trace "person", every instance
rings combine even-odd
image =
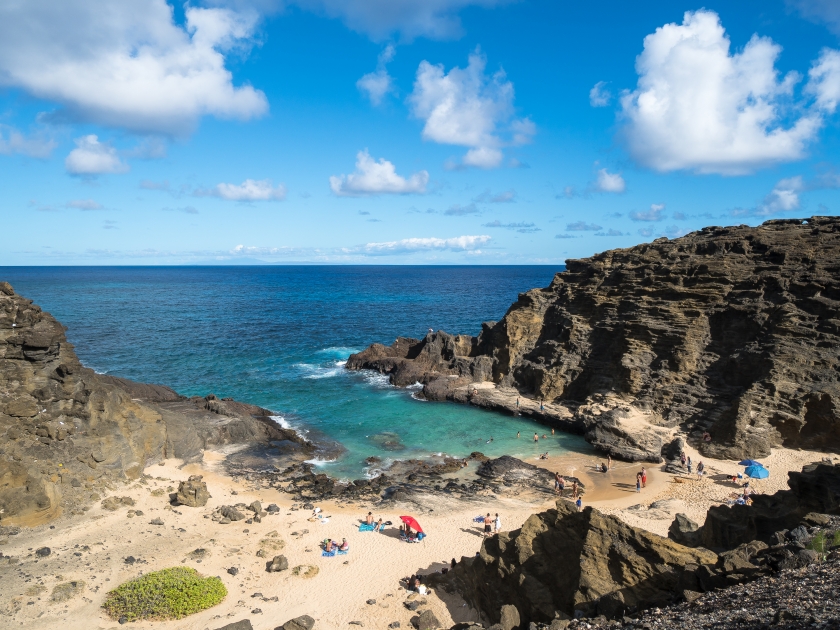
[[[687,459],[687,469],[689,474],[693,473],[692,472],[692,462],[690,456]]]
[[[544,411],[544,402],[542,398],[540,401],[540,411]]]
[[[498,513],[496,513],[494,523],[494,529],[495,533],[500,533],[502,528],[501,519]]]
[[[542,437],[542,439],[547,439],[547,435],[545,434],[543,434]]]
[[[578,498],[578,484],[577,480],[574,480],[573,483],[572,488],[573,498],[576,499]]]
[[[562,494],[563,484],[564,486],[564,480],[560,473],[556,471],[555,475],[555,479],[554,488],[555,494]]]
[[[333,540],[330,540],[329,548],[328,551],[332,552],[336,550],[339,546],[337,542]]]
[[[374,527],[374,532],[380,532],[382,531],[383,523],[383,519],[380,517]]]
[[[517,431],[517,433],[516,438],[519,439],[520,437],[520,431]]]
[[[492,528],[492,522],[491,518],[490,513],[487,513],[484,522],[484,536],[488,538],[491,534]]]
[[[539,437],[537,433],[535,431],[534,437],[534,441],[535,443],[539,441]]]
[[[578,511],[582,511],[582,500],[579,496],[575,502],[576,508],[577,506]]]
[[[555,430],[552,426],[551,433],[553,435],[555,435]]]
[[[341,551],[348,551],[349,549],[349,544],[346,540],[344,537],[341,544],[338,549]]]
[[[636,480],[636,492],[640,494],[641,486],[641,473],[637,473]]]
[[[517,396],[516,401],[516,408],[519,409],[520,405],[520,398],[521,397]]]
[[[642,488],[646,487],[647,476],[646,469],[644,466],[641,471],[641,478]]]
[[[544,460],[548,458],[548,453],[546,452],[547,453],[540,454],[539,457],[540,460]]]
[[[602,462],[600,466],[601,470],[601,472],[606,473],[608,469],[606,464]]]
[[[368,512],[365,521],[367,525],[372,525],[374,520],[372,514],[372,512]]]
[[[455,558],[452,558],[451,563],[451,568],[453,569],[455,568],[457,563]]]
[[[685,467],[686,463],[686,455],[684,451],[683,450],[680,454],[680,461],[682,466]]]
[[[704,467],[705,469],[704,462],[700,461],[697,466],[697,473],[698,479],[701,479],[704,473]]]
[[[703,437],[703,441],[706,442],[711,442],[712,439],[710,433],[706,432],[704,432]]]
[[[608,458],[607,463],[608,470],[611,470],[612,466],[611,454],[608,454]]]

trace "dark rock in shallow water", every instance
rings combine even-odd
[[[373,345],[348,359],[347,369],[372,369],[388,375],[398,387],[423,382],[423,395],[430,400],[450,400],[526,414],[556,426],[581,433],[598,449],[624,459],[660,461],[666,437],[656,427],[682,427],[694,438],[702,454],[723,459],[767,456],[773,446],[840,449],[840,272],[840,217],[770,220],[759,226],[709,227],[675,240],[662,239],[630,248],[605,252],[587,259],[567,261],[567,271],[557,274],[549,287],[522,293],[501,321],[484,324],[478,337],[432,332],[423,339],[400,338],[391,346]],[[544,409],[514,406],[518,391],[547,403]],[[472,391],[474,382],[493,381],[498,389]]]

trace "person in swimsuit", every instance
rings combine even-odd
[[[555,494],[559,494],[561,491],[561,482],[562,478],[558,471],[555,474],[555,479],[554,490]]]
[[[347,551],[349,548],[349,544],[346,540],[344,537],[341,544],[338,549],[342,551]]]
[[[611,454],[608,454],[608,470],[611,470],[612,466]]]
[[[380,519],[379,519],[374,527],[374,532],[381,532],[383,525],[383,520],[380,516]]]
[[[520,437],[520,432],[518,431],[516,436],[518,440]]]
[[[647,476],[646,472],[646,468],[643,467],[641,471],[641,483],[643,488],[646,487]]]
[[[578,484],[576,480],[575,479],[572,486],[573,498],[576,499],[578,498]]]
[[[489,537],[492,532],[492,522],[490,514],[488,512],[484,520],[484,536]]]
[[[537,433],[535,433],[534,436],[534,442],[538,442],[539,441],[539,437]]]
[[[636,492],[640,494],[641,486],[641,473],[637,473],[636,480]]]

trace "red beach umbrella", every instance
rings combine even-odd
[[[410,516],[400,516],[400,518],[404,523],[417,532],[424,533],[422,529],[419,524],[414,517]]]

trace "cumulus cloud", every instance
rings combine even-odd
[[[594,233],[594,236],[607,236],[611,237],[620,236],[624,236],[623,232],[611,228],[608,230]]]
[[[450,39],[458,37],[463,33],[458,13],[463,8],[474,6],[491,8],[511,0],[293,0],[293,3],[303,8],[326,14],[331,17],[341,19],[348,27],[378,40],[386,39],[397,33],[407,40],[420,36],[436,39]]]
[[[571,223],[567,224],[566,231],[598,231],[603,229],[602,226],[593,223],[589,224],[583,221],[578,221]]]
[[[607,89],[605,89],[607,84],[603,81],[599,81],[590,90],[589,95],[590,105],[593,107],[604,107],[608,106],[612,98],[612,93]]]
[[[0,155],[20,154],[25,156],[45,159],[49,157],[58,144],[53,139],[45,137],[43,134],[27,136],[16,129],[6,125],[0,125]]]
[[[653,222],[662,220],[664,218],[662,213],[665,207],[664,204],[651,204],[649,211],[633,211],[629,213],[630,220],[637,221]]]
[[[85,199],[81,200],[74,200],[70,201],[65,205],[66,207],[86,211],[102,210],[104,208],[102,205],[91,199]]]
[[[648,237],[652,236],[654,232],[653,228],[641,228],[637,231],[641,236]]]
[[[229,9],[186,6],[183,26],[175,22],[172,7],[164,0],[68,0],[58,3],[47,0],[0,3],[0,85],[19,88],[38,98],[57,103],[63,108],[48,117],[54,120],[78,120],[137,131],[181,135],[190,131],[202,115],[247,119],[264,114],[269,108],[264,94],[250,86],[234,86],[231,73],[225,68],[225,54],[249,42],[258,17],[256,11],[236,12]]]
[[[817,107],[830,115],[836,111],[837,105],[840,100],[840,51],[825,48],[822,50],[818,60],[809,71],[809,81],[805,88],[805,92],[815,97]]]
[[[70,175],[85,176],[95,176],[101,174],[128,172],[129,166],[122,162],[115,148],[109,144],[100,142],[97,135],[92,134],[75,139],[76,147],[68,155],[65,160],[65,169]]]
[[[490,189],[486,189],[474,199],[475,202],[480,203],[511,203],[516,201],[516,192],[513,190],[504,191],[496,194],[491,193]]]
[[[330,187],[333,193],[339,196],[360,196],[382,194],[407,194],[412,193],[421,194],[425,193],[429,178],[428,171],[422,170],[412,175],[408,179],[397,174],[393,163],[381,158],[377,161],[372,158],[366,149],[357,153],[356,170],[353,174],[330,177]]]
[[[702,10],[685,13],[682,24],[666,24],[645,38],[643,50],[635,62],[639,77],[636,89],[621,97],[625,139],[632,154],[640,163],[660,171],[687,169],[700,173],[743,174],[777,163],[800,159],[823,123],[825,114],[837,105],[836,82],[840,80],[840,69],[835,67],[834,51],[825,51],[814,68],[806,92],[816,95],[817,104],[812,106],[799,105],[791,111],[790,104],[800,75],[792,71],[780,79],[774,65],[782,49],[769,38],[754,35],[740,52],[730,53],[730,42],[716,12]]]
[[[221,183],[209,190],[200,190],[195,192],[196,196],[215,196],[226,200],[251,202],[256,201],[281,201],[285,199],[287,190],[284,185],[280,184],[275,187],[270,179],[259,180],[247,179],[240,185]]]
[[[477,214],[480,212],[475,203],[471,203],[465,206],[457,204],[452,205],[451,207],[444,211],[443,215],[450,216],[463,216],[473,214]]]
[[[366,244],[362,249],[366,252],[372,254],[390,254],[426,251],[474,251],[492,239],[489,235],[466,235],[447,239],[430,237],[431,238],[411,238],[387,242],[375,242]]]
[[[677,212],[673,213],[672,218],[675,220],[686,220],[686,216],[684,213],[680,212]]]
[[[380,54],[378,58],[377,68],[374,72],[363,75],[356,83],[358,89],[367,95],[372,104],[376,106],[380,105],[385,96],[394,91],[393,79],[388,72],[386,66],[393,58],[395,54],[395,48],[393,44],[389,44]]]
[[[414,116],[424,121],[422,137],[433,142],[470,147],[462,161],[464,166],[495,168],[501,165],[503,160],[502,147],[530,142],[536,130],[533,122],[526,118],[514,119],[514,88],[502,69],[491,76],[485,75],[486,59],[477,49],[469,58],[468,66],[464,69],[456,67],[446,73],[443,65],[433,65],[423,60],[418,67],[413,91],[408,100]]]
[[[741,209],[735,209],[732,213],[736,216],[767,216],[800,210],[800,193],[806,190],[806,184],[801,176],[790,177],[779,181],[768,195],[766,195],[762,202],[753,208]]]
[[[611,173],[605,168],[598,170],[595,186],[596,190],[603,192],[616,193],[621,193],[625,191],[626,187],[625,181],[620,173]]]

